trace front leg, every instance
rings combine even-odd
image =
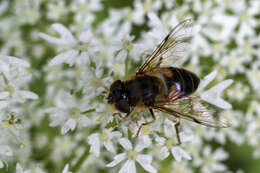
[[[124,117],[121,113],[117,112],[115,113],[113,113],[112,116],[114,117],[118,115],[118,116],[124,120],[126,120],[129,116],[131,113],[132,112],[127,113]]]

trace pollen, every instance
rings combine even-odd
[[[137,152],[133,150],[130,150],[128,153],[128,159],[131,160],[135,160],[137,156]]]
[[[166,142],[167,147],[170,148],[173,146],[174,146],[178,143],[177,142],[174,138],[169,138]]]
[[[10,85],[8,85],[5,89],[5,91],[9,92],[9,95],[12,97],[13,96],[15,91],[14,87],[13,87]]]
[[[103,132],[99,137],[99,139],[103,142],[105,142],[109,140],[109,137],[107,133]]]
[[[145,125],[142,129],[142,134],[145,135],[149,135],[151,130],[150,126],[148,124],[146,127]]]
[[[133,49],[133,45],[131,41],[128,40],[124,41],[123,46],[123,47],[125,50],[129,51]]]
[[[73,107],[70,109],[70,113],[69,113],[72,118],[79,118],[81,113],[79,109],[75,107]]]

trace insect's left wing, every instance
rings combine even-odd
[[[167,63],[176,62],[181,59],[185,50],[186,46],[189,41],[191,37],[192,25],[192,21],[191,19],[187,19],[182,21],[178,24],[178,25],[174,27],[164,39],[157,47],[153,52],[151,56],[148,57],[144,63],[137,71],[137,73],[140,73],[152,70],[153,69],[168,61],[171,61]]]
[[[226,128],[231,126],[231,125],[225,117],[222,117],[214,116],[214,111],[210,110],[205,106],[203,105],[203,101],[198,97],[194,96],[190,96],[179,100],[171,101],[167,101],[163,103],[159,103],[153,107],[153,108],[161,111],[174,116],[178,118],[186,119],[187,120],[200,124],[210,127],[221,128]]]

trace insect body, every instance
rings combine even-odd
[[[201,103],[202,101],[197,97],[192,96],[198,87],[201,80],[193,73],[182,68],[173,67],[163,64],[169,60],[178,61],[182,56],[179,54],[184,51],[185,45],[190,38],[188,29],[191,28],[191,20],[189,19],[183,21],[170,31],[170,32],[154,51],[152,54],[137,71],[136,74],[125,81],[117,80],[111,85],[109,95],[107,99],[109,104],[113,104],[117,110],[127,115],[121,116],[121,114],[116,113],[123,118],[127,118],[134,109],[149,109],[153,119],[151,121],[141,124],[135,136],[137,138],[142,127],[153,122],[156,118],[154,114],[153,109],[159,110],[174,116],[178,120],[181,118],[195,122],[204,125],[212,127],[228,127],[229,125],[227,122],[218,120],[211,115],[211,111],[207,110]],[[179,144],[181,143],[178,130],[179,121],[175,125],[178,142]],[[181,109],[176,107],[181,104]]]

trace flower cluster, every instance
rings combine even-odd
[[[231,165],[233,158],[238,162],[236,157],[246,157],[252,159],[260,158],[260,114],[259,103],[260,65],[259,20],[260,2],[255,0],[250,1],[242,0],[238,2],[233,0],[193,1],[187,0],[179,1],[165,0],[161,1],[151,0],[116,1],[84,0],[65,1],[21,0],[22,1],[0,1],[0,41],[0,169],[10,172],[29,173],[60,172],[64,173],[77,172],[118,172],[122,173],[149,172],[170,172],[174,170],[179,173],[188,172],[248,172],[251,163]],[[134,138],[141,124],[152,120],[149,111],[135,111],[126,119],[120,118],[113,107],[107,104],[106,97],[112,82],[118,79],[125,80],[136,71],[136,70],[152,52],[169,31],[181,21],[188,18],[192,18],[194,26],[184,33],[191,36],[190,44],[176,47],[175,54],[176,58],[168,58],[167,66],[176,66],[187,69],[197,74],[201,79],[199,87],[193,97],[200,101],[180,110],[188,114],[196,111],[198,118],[221,124],[227,128],[211,128],[200,125],[193,119],[185,120],[154,110],[156,121],[142,127],[138,139]],[[253,150],[253,155],[240,156],[238,151],[248,149]],[[248,167],[241,167],[248,164]]]

